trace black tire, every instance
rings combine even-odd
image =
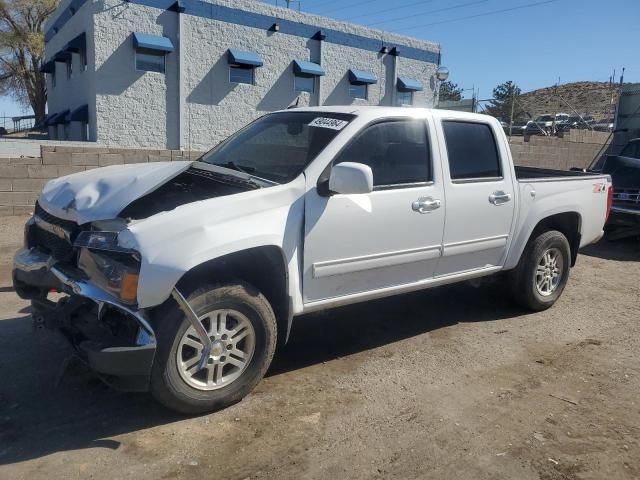
[[[255,342],[254,353],[245,369],[238,378],[227,385],[215,390],[203,390],[195,388],[184,381],[178,370],[177,359],[177,350],[181,339],[191,324],[174,301],[170,301],[158,314],[156,322],[157,349],[151,375],[150,390],[156,400],[170,409],[187,414],[196,414],[218,410],[238,402],[251,391],[263,377],[270,365],[275,351],[277,335],[275,314],[268,301],[257,289],[245,283],[237,282],[229,284],[203,287],[194,291],[186,297],[191,306],[199,316],[218,309],[234,309],[242,314],[250,321],[255,333]]]
[[[535,311],[542,311],[552,306],[562,294],[568,280],[571,262],[571,256],[569,243],[567,239],[561,232],[553,230],[538,234],[530,240],[525,249],[516,268],[510,272],[508,277],[512,290],[514,300],[522,307]],[[562,260],[562,268],[559,281],[553,292],[547,295],[542,295],[536,285],[536,270],[543,254],[551,249],[557,249],[560,253]]]

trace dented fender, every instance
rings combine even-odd
[[[120,245],[138,251],[142,260],[138,288],[137,300],[140,308],[147,308],[161,304],[171,295],[171,291],[183,275],[197,266],[220,257],[252,248],[266,246],[275,246],[281,249],[286,260],[289,278],[289,295],[293,301],[294,312],[302,311],[302,298],[300,290],[300,268],[299,247],[303,230],[305,181],[301,175],[288,184],[248,191],[237,195],[224,196],[182,205],[173,210],[157,214],[142,221],[130,225],[118,235]]]

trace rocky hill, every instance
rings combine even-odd
[[[574,115],[574,110],[581,115],[590,115],[597,119],[612,117],[612,109],[617,101],[616,91],[612,88],[608,82],[575,82],[544,88],[521,94],[518,98],[519,106],[534,117],[543,114],[552,114],[561,112]]]

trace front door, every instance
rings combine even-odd
[[[370,194],[321,196],[315,188],[309,189],[305,203],[305,233],[303,291],[305,303],[418,282],[432,277],[440,255],[444,218],[442,178],[440,169],[434,170],[427,122],[423,119],[400,118],[374,123],[364,128],[338,155],[333,163],[356,162],[369,165],[373,171],[374,189]]]

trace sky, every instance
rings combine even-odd
[[[523,92],[555,84],[576,81],[608,81],[615,68],[618,78],[622,68],[626,66],[625,81],[640,82],[640,0],[391,0],[301,0],[301,11],[325,15],[332,18],[370,26],[384,30],[437,42],[442,46],[442,64],[449,68],[451,81],[466,89],[465,96],[470,97],[472,88],[476,89],[480,99],[490,98],[493,87],[510,79],[520,86]],[[33,113],[7,97],[0,97],[0,115],[20,115]],[[276,0],[267,0],[266,3],[275,4]],[[277,0],[282,6],[285,0]]]

